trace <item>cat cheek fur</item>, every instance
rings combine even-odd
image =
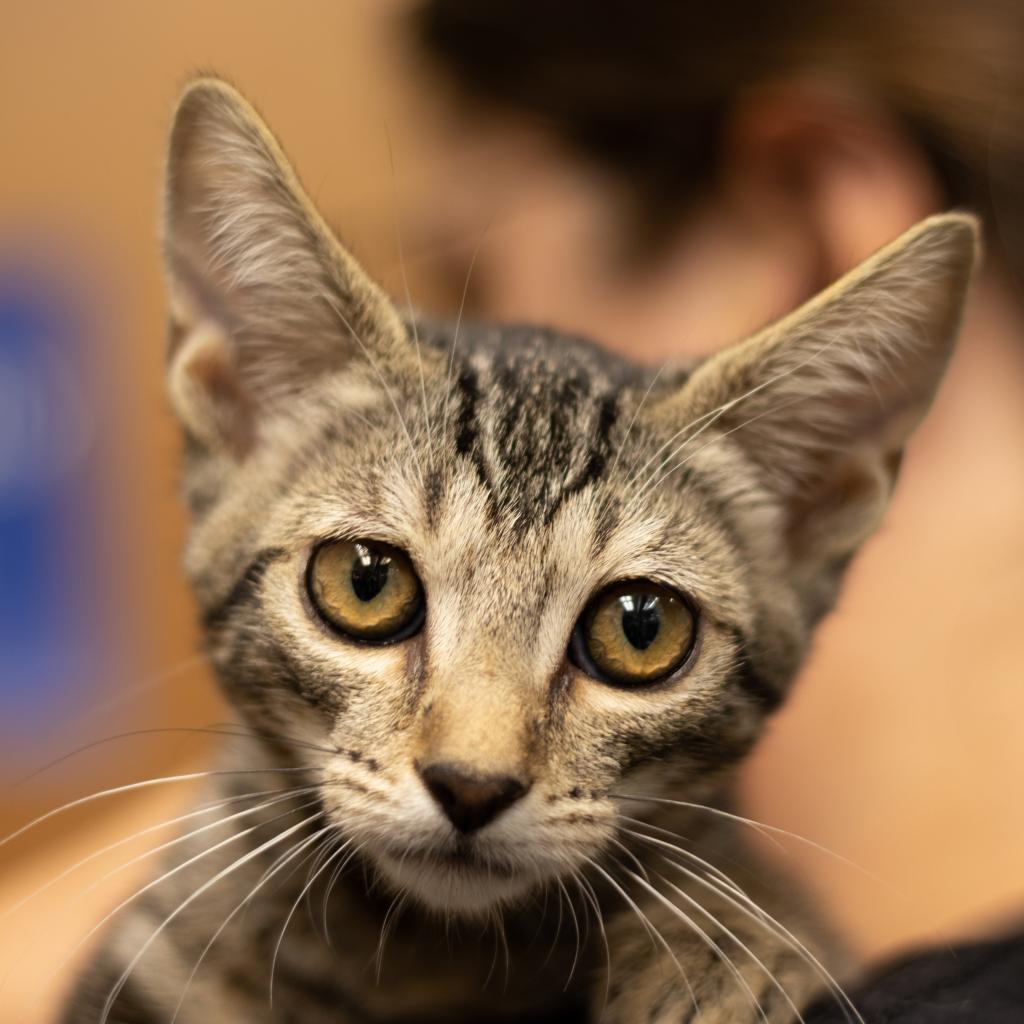
[[[96,1024],[98,1009],[112,1020],[257,1021],[463,1020],[554,1013],[558,1019],[630,1024],[640,1020],[757,1021],[783,1022],[828,980],[787,934],[842,967],[841,948],[800,896],[748,850],[731,810],[731,776],[788,690],[819,618],[832,606],[844,568],[880,519],[905,442],[930,403],[954,341],[977,243],[975,221],[957,213],[927,220],[805,307],[756,336],[701,362],[654,374],[576,338],[538,327],[462,327],[401,315],[322,222],[263,122],[229,85],[199,80],[182,98],[171,135],[164,241],[171,301],[170,391],[185,437],[184,492],[193,516],[185,563],[201,612],[206,650],[245,733],[227,744],[212,796],[255,801],[287,788],[281,805],[255,804],[254,818],[223,822],[226,850],[186,835],[173,873],[112,933],[67,1009],[67,1024]],[[574,624],[595,593],[618,580],[651,579],[685,593],[699,611],[699,652],[683,673],[648,689],[616,689],[589,677],[566,658]],[[364,647],[327,629],[304,592],[306,563],[315,545],[328,537],[377,540],[407,551],[425,590],[426,620],[421,634],[390,647]],[[514,780],[517,798],[483,828],[460,834],[425,784],[424,766],[441,764],[472,780]],[[501,992],[492,987],[493,957],[474,933],[446,933],[447,918],[501,920],[509,971]],[[306,851],[334,948],[294,909],[309,893],[306,871],[284,870]],[[382,985],[365,969],[368,952],[388,937]],[[188,972],[214,934],[217,951],[192,978]],[[267,1004],[266,970],[277,968],[276,1001]],[[680,987],[673,960],[699,991]],[[658,955],[652,960],[647,928],[656,929]]]

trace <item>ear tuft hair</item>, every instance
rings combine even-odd
[[[280,148],[256,112],[233,88],[218,79],[202,78],[189,85],[178,106],[171,133],[167,169],[164,247],[171,297],[171,391],[176,410],[192,437],[206,447],[242,455],[258,438],[260,420],[319,375],[343,369],[354,358],[368,358],[382,365],[401,352],[406,333],[391,303],[336,240],[306,196]]]
[[[971,273],[979,254],[979,229],[975,217],[954,213],[928,218],[796,312],[753,337],[706,360],[677,395],[670,397],[652,414],[661,420],[697,424],[681,448],[681,455],[688,458],[702,445],[725,434],[754,466],[765,487],[785,511],[787,550],[799,571],[812,576],[827,565],[843,564],[877,525],[886,506],[904,446],[931,403],[956,341]]]

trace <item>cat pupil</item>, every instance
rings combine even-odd
[[[356,545],[357,557],[351,570],[351,583],[354,594],[363,602],[369,602],[378,596],[386,584],[389,571],[390,559],[379,552],[374,552],[363,545]]]
[[[642,651],[647,649],[657,637],[662,622],[657,597],[652,595],[625,595],[619,600],[623,608],[621,622],[623,634],[634,648]]]

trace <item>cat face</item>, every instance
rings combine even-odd
[[[884,510],[903,444],[929,404],[953,343],[977,240],[973,220],[955,214],[927,221],[792,317],[701,363],[651,372],[549,330],[470,327],[405,320],[339,245],[309,203],[276,144],[248,105],[225,85],[207,79],[190,88],[179,107],[171,139],[166,234],[172,313],[170,392],[187,438],[186,491],[194,516],[186,562],[202,611],[207,647],[225,690],[248,723],[311,772],[327,814],[391,885],[446,913],[482,913],[578,871],[614,845],[623,816],[642,816],[656,798],[707,800],[749,749],[795,674],[813,626],[834,600],[842,570]]]

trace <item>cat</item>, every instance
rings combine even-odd
[[[883,516],[906,441],[930,405],[954,344],[978,247],[976,220],[959,212],[930,217],[790,316],[714,356],[653,371],[551,329],[440,323],[401,314],[326,226],[257,113],[230,85],[209,77],[190,84],[176,111],[169,145],[164,240],[170,299],[169,394],[184,434],[183,488],[192,523],[184,562],[199,605],[207,656],[238,715],[202,803],[167,852],[164,871],[122,907],[67,1001],[64,1024],[152,1024],[549,1021],[618,1024],[788,1022],[822,992],[859,1020],[841,986],[851,960],[808,897],[751,850],[731,796],[736,770],[786,696],[817,623],[833,605],[846,565]]]

